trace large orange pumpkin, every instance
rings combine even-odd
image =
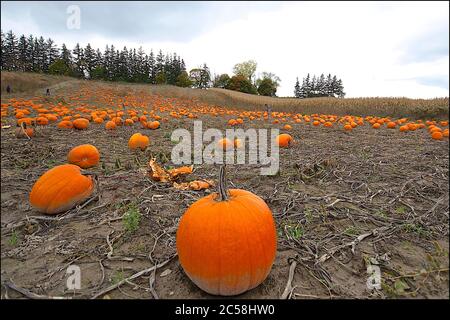
[[[83,144],[85,145],[80,145],[71,149],[68,155],[68,161],[69,163],[77,165],[83,169],[87,168],[92,167],[98,164],[100,157],[99,151],[95,146],[88,144]]]
[[[52,168],[41,176],[32,187],[29,198],[31,205],[40,212],[50,214],[55,214],[69,210],[89,197],[94,190],[94,181],[92,176],[86,176],[81,173],[81,170],[78,166],[70,164],[66,164]]]
[[[238,189],[226,190],[224,176],[225,166],[221,166],[219,178],[219,192],[203,197],[191,205],[181,218],[176,237],[176,245],[180,263],[188,277],[199,287],[210,294],[227,296],[239,294],[256,287],[265,280],[271,269],[275,257],[277,242],[275,225],[271,210],[261,198],[249,191]]]

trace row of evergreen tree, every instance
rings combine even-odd
[[[78,43],[73,50],[68,50],[64,43],[59,49],[51,38],[45,40],[42,36],[38,37],[21,35],[18,39],[11,30],[5,34],[1,30],[1,70],[50,73],[87,78],[115,81],[142,82],[157,84],[170,84],[184,86],[192,85],[190,84],[184,60],[176,54],[165,54],[161,51],[155,56],[153,51],[146,55],[141,46],[138,50],[124,48],[119,51],[113,45],[107,46],[104,52],[93,48],[88,43],[84,49]]]
[[[325,77],[324,73],[317,77],[315,75],[311,78],[309,72],[306,77],[302,81],[301,86],[297,76],[294,92],[296,98],[326,97],[336,97],[343,98],[345,94],[343,85],[342,80],[337,78],[335,74],[333,77],[330,73]]]

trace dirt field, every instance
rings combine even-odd
[[[290,133],[298,141],[291,148],[281,150],[279,175],[273,176],[260,176],[258,167],[249,165],[228,166],[229,185],[251,191],[264,199],[274,213],[278,234],[278,248],[275,262],[267,279],[258,287],[235,298],[280,298],[287,284],[291,265],[294,273],[288,297],[293,299],[328,298],[449,298],[449,140],[433,141],[425,130],[403,133],[396,130],[375,130],[368,126],[357,127],[350,134],[337,126],[327,128],[297,124]],[[40,129],[34,139],[19,139],[14,136],[16,118],[12,116],[1,125],[12,124],[11,128],[1,130],[1,258],[2,298],[24,297],[19,291],[32,298],[49,297],[98,298],[215,298],[196,287],[185,275],[176,256],[175,236],[180,217],[195,200],[212,191],[178,191],[168,184],[154,182],[141,171],[152,156],[164,165],[170,167],[171,140],[170,135],[173,129],[180,127],[191,129],[193,119],[172,119],[157,130],[123,127],[112,133],[104,130],[104,125],[91,124],[87,131],[60,131],[53,125]],[[30,208],[28,196],[34,182],[48,169],[66,162],[67,153],[72,147],[85,143],[95,144],[101,155],[101,164],[91,170],[99,175],[99,191],[97,195],[78,207],[59,216],[45,216]],[[151,140],[150,147],[144,152],[131,152],[127,145],[129,137],[137,131],[147,134]],[[80,265],[82,290],[73,291],[66,288],[66,268],[72,264]],[[381,270],[382,288],[378,290],[367,290],[367,265],[378,265]],[[196,165],[189,179],[217,179],[218,167],[210,165]],[[134,208],[138,209],[142,216],[138,229],[133,234],[125,231],[123,215]],[[204,128],[226,129],[226,118],[205,115],[202,119]],[[70,87],[55,88],[51,101],[55,103],[70,94]],[[243,129],[256,125],[261,128],[274,126],[262,121],[242,124]],[[129,280],[125,279],[156,264],[157,268]],[[119,285],[116,289],[108,290],[110,285]]]

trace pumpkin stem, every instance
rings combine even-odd
[[[229,197],[228,198],[228,193],[226,185],[226,180],[225,173],[226,173],[225,169],[226,165],[224,164],[220,167],[219,174],[219,181],[218,185],[219,201],[227,201]]]
[[[25,122],[21,122],[20,126],[23,133],[28,139],[32,139],[30,137],[25,130],[26,128],[26,124]]]

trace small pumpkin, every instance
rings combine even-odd
[[[387,128],[392,129],[396,128],[396,123],[392,121],[390,122],[388,122],[387,127]]]
[[[438,140],[442,140],[443,138],[443,133],[440,131],[437,131],[433,132],[431,136],[433,138],[431,139]]]
[[[237,138],[235,138],[234,141],[234,148],[238,149],[242,147],[243,146],[242,141],[241,139]]]
[[[59,127],[57,128],[64,129],[72,129],[73,127],[73,125],[71,121],[68,121],[64,120],[60,122],[59,122],[57,126]]]
[[[18,127],[15,132],[16,137],[21,138],[26,138],[30,139],[34,134],[34,129],[32,128],[27,127],[27,126],[25,122],[22,122]]]
[[[234,148],[234,142],[227,138],[222,138],[217,142],[217,146],[219,149],[223,149],[225,152],[225,150],[229,150]]]
[[[72,164],[78,165],[80,167],[84,169],[92,167],[98,164],[100,158],[100,154],[97,148],[90,144],[86,144],[77,146],[70,150],[68,154],[68,162]]]
[[[218,192],[209,195],[198,200],[190,206],[181,218],[176,236],[176,245],[180,263],[188,277],[201,289],[211,294],[228,296],[239,294],[256,287],[265,280],[270,271],[275,258],[277,243],[275,224],[271,210],[261,198],[247,190],[237,189],[227,190],[225,184],[225,165],[220,168]]]
[[[286,148],[290,147],[294,140],[292,136],[288,134],[284,133],[286,134],[281,134],[277,136],[276,141],[276,142],[279,147]]]
[[[110,120],[111,121],[106,122],[105,127],[108,130],[112,130],[116,129],[117,125],[116,124],[114,121]]]
[[[88,128],[89,124],[89,120],[88,120],[84,118],[78,118],[73,121],[73,127],[79,130],[84,130]]]
[[[130,138],[128,142],[128,145],[131,150],[134,150],[138,148],[142,150],[143,151],[148,147],[149,143],[149,137],[140,133],[134,133]]]
[[[151,129],[158,129],[160,126],[160,122],[158,121],[151,121],[153,122],[148,122],[147,125],[148,128]]]
[[[36,123],[39,125],[43,126],[48,125],[49,121],[46,117],[40,117],[36,118]]]
[[[29,198],[31,205],[40,212],[48,214],[57,214],[69,210],[89,197],[94,192],[94,181],[92,176],[87,176],[82,174],[80,167],[72,164],[66,164],[52,168],[42,175],[34,184],[30,193]]]

